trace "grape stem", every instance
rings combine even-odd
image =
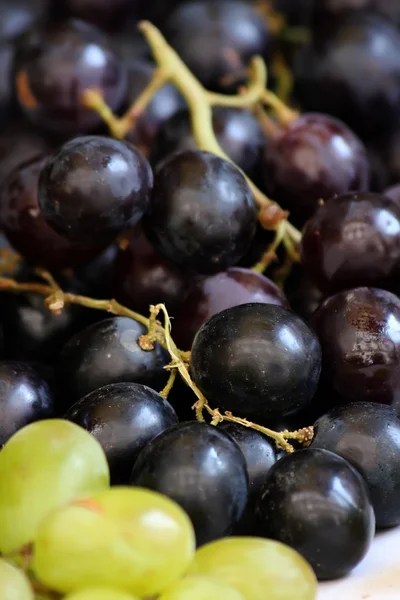
[[[262,256],[259,261],[252,268],[253,271],[262,274],[271,263],[277,260],[277,256],[276,252],[282,241],[285,235],[286,225],[286,221],[282,221],[279,225],[275,232],[274,239]]]
[[[120,118],[115,116],[105,102],[99,90],[93,89],[86,90],[83,94],[82,101],[85,106],[97,112],[107,124],[112,135],[119,139],[124,138],[137,118],[144,110],[156,91],[167,82],[174,84],[186,101],[190,112],[192,129],[196,144],[199,149],[213,153],[231,162],[216,139],[212,121],[212,107],[219,106],[242,108],[251,107],[260,102],[270,105],[281,117],[285,125],[297,114],[292,111],[272,93],[266,90],[267,70],[263,59],[258,56],[253,57],[249,69],[249,82],[243,93],[236,95],[224,95],[207,91],[184,63],[176,52],[167,42],[159,30],[149,22],[143,21],[138,26],[150,46],[155,60],[158,66],[151,81],[136,101],[124,116]],[[241,170],[253,194],[259,209],[259,222],[267,229],[275,230],[283,220],[287,219],[288,213],[262,192],[246,174]],[[285,235],[294,245],[298,245],[302,234],[292,225],[285,228]]]
[[[192,408],[195,410],[197,420],[204,422],[204,409],[211,418],[211,422],[214,426],[223,421],[233,422],[254,429],[275,440],[278,447],[288,452],[294,452],[294,447],[286,440],[294,439],[300,442],[308,442],[312,436],[312,428],[307,428],[292,432],[277,432],[252,422],[244,418],[236,417],[229,412],[222,413],[217,409],[211,408],[206,398],[191,378],[189,371],[190,353],[179,350],[171,336],[171,323],[169,315],[164,304],[160,304],[150,307],[150,318],[146,317],[125,307],[115,300],[100,300],[63,291],[51,275],[43,269],[36,269],[37,274],[43,278],[46,283],[30,283],[18,282],[10,277],[0,276],[0,291],[15,292],[34,292],[44,296],[46,305],[50,311],[57,314],[68,304],[74,304],[98,310],[106,311],[115,315],[128,317],[142,324],[148,329],[148,333],[139,337],[139,344],[143,350],[150,351],[154,348],[154,343],[157,342],[169,351],[171,361],[167,367],[171,372],[168,382],[161,394],[167,397],[175,381],[173,373],[179,372],[180,376],[198,398]],[[161,312],[164,317],[164,326],[156,319]]]

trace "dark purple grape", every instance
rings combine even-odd
[[[354,193],[332,198],[319,207],[316,213],[305,226],[301,247],[302,263],[307,273],[323,291],[331,293],[347,288],[365,285],[386,288],[399,273],[400,261],[400,207],[386,196],[369,193]]]
[[[56,270],[75,266],[89,261],[101,251],[102,247],[98,245],[90,247],[72,242],[59,235],[47,224],[42,215],[38,203],[37,190],[40,173],[47,161],[47,156],[37,155],[16,167],[6,179],[0,190],[0,226],[12,246],[31,263]]]
[[[55,413],[54,400],[47,384],[42,378],[34,367],[28,364],[16,362],[0,362],[0,410],[1,414],[0,429],[0,446],[4,445],[11,436],[21,428],[30,423],[39,420],[53,417]]]
[[[168,428],[177,424],[178,419],[174,410],[167,400],[151,388],[140,384],[124,382],[107,385],[86,395],[69,409],[64,418],[74,422],[86,429],[99,441],[105,452],[110,468],[112,484],[127,484],[134,464],[139,454],[151,440]]]
[[[211,274],[225,269],[236,263],[245,253],[254,235],[257,221],[257,212],[254,198],[245,179],[238,169],[226,160],[207,152],[189,150],[172,156],[156,173],[153,193],[148,212],[145,218],[146,232],[157,251],[168,259],[184,268],[204,274]]]
[[[197,78],[209,89],[221,89],[226,92],[223,80],[225,76],[236,73],[246,68],[251,58],[255,55],[265,56],[268,52],[270,35],[263,20],[251,6],[245,2],[232,0],[227,0],[223,2],[208,2],[204,0],[190,2],[184,2],[170,15],[165,26],[165,33],[168,40]]]
[[[192,345],[195,335],[202,325],[211,317],[221,311],[238,305],[253,302],[273,304],[290,308],[282,291],[268,278],[249,269],[237,267],[232,267],[225,271],[193,283],[183,301],[176,319],[173,323],[173,335],[180,348],[189,349]]]
[[[64,347],[58,358],[57,372],[61,390],[65,399],[66,409],[90,392],[111,383],[128,382],[145,384],[151,387],[164,386],[166,378],[166,372],[163,368],[168,362],[168,355],[157,343],[153,351],[143,351],[139,345],[139,337],[148,332],[144,326],[126,317],[112,317],[93,324],[87,327],[73,337]]]
[[[12,42],[19,36],[27,31],[37,24],[44,21],[49,4],[48,0],[1,0],[0,38],[1,42]]]
[[[271,420],[297,413],[309,404],[317,388],[321,366],[321,350],[317,337],[302,319],[281,306],[255,303],[237,306],[220,312],[209,319],[199,330],[194,340],[191,353],[190,368],[192,378],[211,404],[240,416],[257,419]]]
[[[16,103],[14,95],[13,80],[13,71],[14,49],[11,44],[0,45],[0,124],[7,123],[16,111]]]
[[[154,145],[156,137],[160,128],[166,121],[185,106],[184,100],[173,84],[169,83],[161,88],[154,96],[141,116],[136,120],[133,128],[125,136],[127,140],[133,143],[140,148],[145,155],[149,156]],[[141,60],[130,61],[128,64],[128,88],[126,96],[128,106],[135,102],[150,81],[153,75],[155,67],[149,61]]]
[[[88,22],[109,30],[121,24],[124,20],[135,12],[139,4],[139,0],[58,0],[56,9],[65,14]]]
[[[248,478],[244,456],[238,446],[230,436],[226,435],[213,426],[197,422],[187,422],[172,428],[162,433],[149,443],[141,453],[133,468],[131,479],[133,485],[148,488],[159,492],[171,498],[181,505],[192,520],[196,534],[197,544],[201,545],[229,534],[242,515],[246,505],[248,493]]]
[[[339,29],[334,36],[327,39],[324,50],[316,48],[306,49],[300,59],[295,71],[297,97],[304,110],[323,112],[334,115],[343,120],[358,133],[369,138],[392,130],[399,121],[400,87],[400,33],[394,24],[378,15],[367,14],[355,17],[345,22]]]
[[[56,231],[73,242],[96,244],[100,242],[109,243],[120,233],[134,226],[142,217],[147,207],[153,182],[152,171],[147,161],[139,150],[129,143],[102,136],[84,136],[75,138],[63,145],[56,155],[48,160],[41,174],[39,184],[39,205],[45,220]]]
[[[266,141],[262,131],[255,116],[250,111],[221,107],[216,107],[213,111],[213,127],[218,141],[222,148],[235,164],[252,177],[257,176],[260,170],[262,154]],[[167,120],[161,127],[155,141],[151,158],[153,165],[165,159],[171,153],[197,148],[192,131],[188,111],[180,111]]]
[[[361,476],[351,464],[336,454],[324,450],[309,448],[284,457],[275,464],[266,476],[257,507],[257,515],[263,535],[289,545],[301,554],[313,568],[319,580],[336,579],[344,576],[356,567],[365,556],[372,542],[375,531],[375,518],[366,483]]]
[[[390,404],[400,411],[400,371],[399,367],[400,349],[400,299],[388,291],[371,288],[358,288],[338,293],[325,301],[314,314],[312,323],[321,344],[323,357],[322,380],[326,386],[338,395],[341,403],[357,401],[370,401]]]
[[[83,93],[90,87],[100,91],[108,105],[114,110],[118,110],[125,98],[127,79],[127,75],[122,62],[113,52],[107,41],[96,28],[77,20],[69,20],[58,24],[53,24],[41,29],[34,29],[21,39],[17,46],[15,69],[16,90],[19,103],[24,113],[31,122],[43,129],[61,135],[92,131],[101,125],[102,121],[97,113],[84,107],[82,100]]]
[[[119,251],[114,268],[114,283],[113,288],[116,299],[130,308],[146,314],[149,310],[149,306],[164,302],[170,314],[176,314],[184,298],[191,281],[190,277],[173,264],[166,261],[157,253],[140,228],[136,228],[127,248]]]
[[[325,298],[324,295],[315,283],[310,279],[302,266],[295,264],[293,269],[285,283],[285,292],[290,306],[294,312],[303,318],[308,321],[312,316],[315,311]]]
[[[315,425],[315,436],[312,443],[312,448],[321,448],[331,451],[349,461],[362,475],[368,486],[376,518],[377,527],[383,528],[395,526],[400,524],[400,472],[398,467],[400,459],[400,423],[394,410],[387,406],[362,402],[356,402],[345,406],[337,407],[318,419]]]
[[[305,114],[297,119],[277,137],[270,140],[266,147],[264,155],[264,177],[266,188],[270,195],[292,214],[295,219],[302,223],[316,211],[320,200],[327,200],[333,196],[351,191],[367,190],[369,183],[369,168],[366,150],[362,143],[345,124],[327,115],[317,114]]]
[[[249,476],[249,498],[244,512],[241,519],[234,529],[233,535],[259,535],[257,525],[255,522],[255,503],[258,496],[263,485],[267,474],[271,468],[276,463],[277,458],[273,443],[264,435],[252,429],[234,423],[224,422],[218,426],[219,430],[230,435],[240,448],[245,458],[248,476]]]

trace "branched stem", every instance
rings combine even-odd
[[[41,271],[42,276],[53,284],[29,283],[20,283],[9,277],[0,276],[0,291],[17,292],[33,292],[43,295],[49,309],[54,312],[59,312],[66,304],[74,304],[98,310],[103,310],[116,315],[128,317],[146,326],[149,334],[140,337],[144,350],[151,350],[155,340],[168,350],[172,361],[168,366],[171,372],[168,382],[161,394],[167,397],[174,383],[175,377],[174,373],[178,372],[184,381],[192,390],[198,399],[193,407],[198,420],[204,422],[204,409],[209,414],[214,425],[224,420],[240,424],[254,429],[274,439],[279,447],[289,452],[293,452],[294,448],[286,439],[304,440],[304,430],[297,432],[277,432],[226,412],[222,415],[219,410],[210,407],[208,401],[191,378],[189,368],[190,353],[180,351],[171,336],[171,322],[165,304],[159,304],[150,308],[150,319],[123,306],[115,300],[99,300],[62,291],[52,277],[46,271]],[[158,321],[157,317],[161,312],[164,317],[164,326]]]
[[[281,243],[284,238],[286,230],[286,221],[282,221],[279,225],[275,232],[274,239],[260,259],[252,268],[252,270],[258,273],[263,273],[266,269],[273,261],[277,260],[277,256],[276,252]]]

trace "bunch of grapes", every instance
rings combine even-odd
[[[400,9],[393,0],[167,0],[148,2],[141,0],[0,0],[0,600],[317,600],[318,582],[346,577],[367,555],[377,530],[400,525],[400,112]]]

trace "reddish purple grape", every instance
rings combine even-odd
[[[36,24],[41,22],[45,19],[49,3],[49,0],[1,0],[0,38],[1,42],[13,42],[16,38],[30,29]]]
[[[269,142],[266,147],[264,157],[264,177],[267,190],[272,197],[292,213],[296,220],[302,223],[315,212],[321,199],[327,200],[335,195],[350,191],[367,190],[369,182],[369,166],[365,147],[353,132],[343,123],[327,115],[317,114],[305,114],[296,120],[280,135]]]
[[[312,323],[321,344],[323,357],[322,383],[337,394],[340,402],[345,403],[356,401],[371,401],[389,404],[400,410],[400,371],[399,367],[400,351],[400,300],[396,295],[384,290],[363,287],[341,292],[327,299],[319,308],[313,316]]]
[[[73,139],[63,145],[55,155],[48,160],[42,171],[39,182],[39,205],[45,220],[57,232],[74,242],[94,244],[103,242],[107,245],[119,234],[137,224],[147,208],[153,183],[153,175],[149,164],[141,152],[130,143],[100,136],[81,136]]]
[[[81,21],[71,19],[39,29],[32,30],[19,41],[17,48],[15,71],[16,90],[19,103],[24,113],[31,122],[43,129],[59,134],[83,133],[94,130],[101,125],[102,121],[98,114],[83,105],[82,96],[87,89],[94,88],[100,91],[108,105],[114,110],[118,110],[125,98],[127,80],[127,76],[123,63],[113,52],[106,39],[96,28]]]
[[[184,349],[191,348],[195,335],[200,328],[209,318],[223,310],[242,304],[253,303],[262,303],[273,304],[289,308],[288,302],[279,288],[268,278],[249,269],[237,267],[233,267],[228,270],[206,278],[194,283],[189,290],[177,316],[173,323],[173,335],[179,346]]]
[[[204,0],[189,2],[184,2],[175,9],[169,17],[165,26],[166,37],[197,78],[208,88],[227,90],[222,79],[227,75],[234,74],[246,68],[251,58],[255,55],[267,55],[270,39],[270,35],[263,20],[257,13],[255,9],[245,2],[228,0],[224,2],[211,2]]]
[[[213,111],[213,127],[219,144],[232,161],[250,176],[258,176],[261,166],[262,154],[266,141],[260,126],[254,115],[250,111],[221,107],[216,107]],[[189,112],[185,110],[175,114],[161,126],[155,141],[151,158],[153,164],[156,164],[172,153],[189,149],[197,148],[192,131]]]
[[[41,214],[38,202],[37,192],[39,176],[43,167],[47,161],[47,156],[40,155],[28,160],[14,170],[6,180],[1,189],[0,200],[0,226],[12,246],[27,259],[30,263],[57,270],[78,265],[87,262],[100,252],[102,246],[89,247],[71,242],[58,234],[48,225]]]
[[[361,285],[384,287],[390,286],[399,273],[400,263],[400,208],[391,200],[382,195],[367,193],[347,194],[329,200],[319,207],[317,212],[309,221],[304,229],[301,248],[302,262],[308,274],[322,290],[331,293],[339,290]]]
[[[169,83],[161,88],[154,96],[143,113],[136,121],[133,129],[129,131],[125,137],[129,141],[139,147],[146,156],[150,155],[157,133],[165,121],[185,106],[184,100],[173,84]],[[132,105],[150,81],[154,72],[154,66],[149,62],[144,60],[128,61],[128,88],[126,96],[128,105]]]
[[[148,313],[150,305],[161,303],[165,304],[170,314],[175,314],[183,300],[191,279],[188,274],[183,272],[175,265],[165,260],[157,253],[140,228],[136,228],[127,248],[119,251],[114,269],[114,295],[121,303],[139,312]]]

